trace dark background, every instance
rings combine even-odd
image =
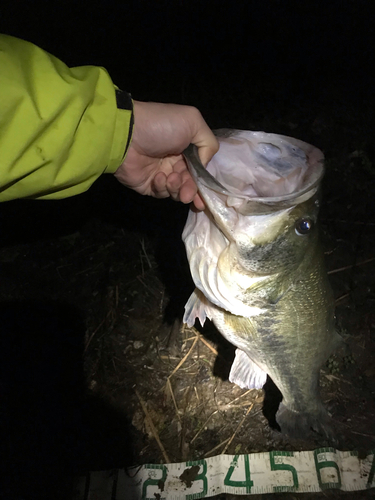
[[[292,82],[297,89],[299,85],[315,87],[324,77],[346,84],[354,90],[361,81],[364,88],[369,82],[368,77],[371,73],[373,41],[373,3],[365,0],[340,2],[336,0],[329,2],[310,1],[298,2],[273,0],[265,2],[249,1],[189,1],[104,1],[94,2],[74,1],[2,2],[0,23],[2,32],[30,40],[57,56],[69,65],[95,64],[105,66],[118,84],[131,92],[139,99],[162,98],[183,100],[179,94],[182,84],[181,80],[196,72],[219,86],[223,75],[234,83],[250,86],[267,78],[277,78],[281,87]]]

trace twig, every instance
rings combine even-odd
[[[351,430],[352,433],[357,434],[363,436],[374,438],[375,436],[373,435],[368,434],[364,433],[359,433],[361,432]]]
[[[195,385],[194,388],[194,389],[198,402],[200,402],[200,400],[197,388],[196,387]]]
[[[186,390],[185,393],[185,404],[183,410],[181,434],[180,435],[180,449],[183,460],[185,460],[186,440],[185,441],[187,428],[186,415],[187,410],[190,400],[191,393],[192,389],[192,387],[193,386],[189,385]]]
[[[331,381],[333,380],[337,380],[341,382],[344,379],[340,379],[340,378],[335,376],[331,374],[324,374],[324,375],[327,379]]]
[[[336,305],[339,302],[343,300],[349,296],[350,296],[350,295],[349,291],[348,293],[346,293],[342,295],[336,299],[335,300]]]
[[[144,255],[145,256],[150,269],[152,269],[152,266],[150,260],[148,256],[145,248],[145,244],[144,239],[141,239],[140,241],[141,247],[143,251]]]
[[[199,337],[197,336],[188,352],[181,360],[177,366],[168,377],[169,380],[178,370],[183,364],[189,356],[191,353],[194,347],[199,339]]]
[[[227,438],[227,439],[223,441],[219,444],[213,448],[205,454],[205,458],[207,458],[207,456],[214,452],[222,446],[229,441],[230,438]]]
[[[148,411],[145,403],[136,389],[135,388],[135,392],[139,400],[145,415],[147,421],[149,425],[153,435],[158,444],[163,455],[166,463],[170,463],[170,460],[163,445],[160,440],[159,436],[155,427],[153,423],[150,415]]]
[[[247,416],[250,412],[254,405],[254,403],[252,403],[249,407],[245,415],[241,421],[238,425],[235,431],[229,441],[226,445],[224,449],[221,454],[224,454],[228,448],[235,437],[237,433],[243,424]]]
[[[218,355],[218,351],[207,342],[202,335],[198,332],[197,331],[197,335],[203,344],[204,344],[216,355]]]
[[[195,435],[190,442],[191,445],[197,438],[204,429],[210,420],[213,416],[214,415],[219,411],[217,410],[216,410],[210,414],[210,415],[206,420],[199,430]]]
[[[184,343],[188,341],[195,340],[197,336],[197,335],[192,336],[194,337],[190,337],[188,338],[183,340],[183,344]]]
[[[230,404],[218,405],[218,410],[221,411],[226,411],[232,409],[239,408],[243,408],[243,407],[248,405],[250,403],[246,402],[242,402],[244,403],[236,405]]]
[[[327,274],[332,274],[343,271],[351,269],[358,266],[364,265],[371,262],[375,260],[375,257],[363,261],[352,265],[350,265],[346,266],[329,271],[328,272]]]
[[[181,424],[181,419],[177,405],[172,388],[171,383],[169,377],[167,380],[167,385],[170,391],[174,405],[176,412],[176,414]]]
[[[96,270],[99,267],[103,265],[103,262],[99,262],[98,264],[77,272],[76,271],[75,276],[82,275],[80,274],[86,273],[90,271]]]
[[[84,353],[86,353],[87,349],[93,338],[98,331],[102,326],[107,318],[106,316],[101,322],[93,332],[87,342],[85,346]]]
[[[248,390],[244,393],[239,396],[231,401],[231,402],[228,403],[228,405],[231,405],[239,399],[245,396],[250,393],[253,389],[250,389]]]
[[[163,309],[163,307],[165,292],[164,287],[161,292],[161,298],[159,308],[160,313],[162,313]]]
[[[160,298],[160,293],[156,291],[153,287],[148,286],[148,284],[144,282],[143,277],[138,275],[137,278],[146,289],[151,293],[158,299]]]
[[[195,336],[194,337],[190,337],[184,340],[184,342],[186,342],[194,339],[198,336],[201,341],[216,355],[218,355],[218,354],[217,350],[208,343],[200,333],[196,330],[195,332]]]

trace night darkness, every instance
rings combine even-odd
[[[211,128],[225,127],[258,130],[295,136],[324,150],[327,160],[322,219],[325,242],[331,250],[348,237],[347,249],[327,263],[334,267],[350,265],[373,257],[375,213],[373,201],[375,182],[373,134],[374,130],[374,6],[372,1],[241,1],[151,0],[43,1],[3,0],[0,5],[0,32],[26,39],[48,51],[70,66],[95,65],[106,67],[115,84],[138,100],[186,104],[198,107]],[[0,434],[7,465],[3,497],[8,500],[50,498],[53,490],[56,500],[70,498],[70,476],[88,470],[116,467],[138,463],[139,457],[132,449],[119,406],[111,406],[110,398],[87,398],[82,365],[82,339],[86,327],[94,331],[110,289],[116,290],[120,279],[128,283],[126,274],[114,276],[118,260],[138,257],[140,241],[148,241],[150,254],[154,254],[162,284],[171,298],[163,316],[171,324],[179,315],[192,286],[184,264],[180,237],[188,207],[168,201],[152,200],[127,191],[111,176],[103,176],[84,194],[62,201],[13,201],[0,205],[0,306],[2,385],[7,405]],[[339,304],[338,320],[346,332],[358,324],[369,336],[368,358],[357,362],[364,374],[375,361],[374,271],[372,263],[361,276],[351,273],[333,285],[336,298],[347,292],[352,302]],[[77,259],[74,277],[68,273],[73,249],[66,246],[73,239],[77,255],[96,245],[103,253],[97,256],[101,276],[83,281],[85,263]],[[352,231],[331,222],[344,219],[363,222]],[[374,370],[365,382],[374,405]],[[46,274],[49,268],[60,269],[61,286]],[[128,447],[125,458],[117,443]],[[107,240],[116,244],[106,251]],[[100,268],[100,258],[107,263]],[[97,302],[89,303],[93,294]]]
[[[181,103],[197,106],[211,127],[260,128],[277,133],[291,133],[271,124],[273,119],[280,120],[286,110],[297,115],[303,105],[306,109],[299,122],[304,128],[328,108],[327,103],[339,101],[343,113],[354,106],[360,114],[362,108],[369,116],[373,105],[373,36],[374,6],[368,1],[328,2],[245,2],[239,1],[193,2],[145,1],[119,2],[101,0],[97,2],[2,2],[0,9],[0,28],[2,32],[31,41],[63,60],[68,65],[100,65],[106,68],[117,85],[138,100]],[[40,232],[33,213],[35,209],[40,217],[38,204],[28,204],[15,202],[1,208],[6,214],[2,234],[7,239],[23,240],[30,221],[33,225],[31,233]],[[50,205],[52,219],[64,213],[62,224],[66,224],[70,207],[76,220],[78,203],[81,218],[89,217],[96,209],[103,215],[103,206],[97,203],[98,192],[94,193],[94,201],[90,193],[71,200],[42,204],[41,217],[47,216],[44,205]],[[314,142],[314,135],[303,130],[301,139]],[[10,215],[20,211],[8,230],[8,209]],[[101,196],[108,179],[99,179]],[[46,220],[40,231],[54,230]],[[323,149],[328,146],[324,137],[317,145]],[[17,234],[17,227],[24,220],[24,225]]]
[[[116,83],[139,99],[150,100],[190,100],[181,91],[185,79],[209,82],[211,86],[233,93],[232,88],[255,88],[268,79],[277,79],[278,87],[284,91],[290,86],[310,90],[332,81],[354,93],[368,89],[372,57],[373,14],[371,2],[330,2],[323,6],[323,2],[224,2],[187,2],[149,1],[129,2],[99,1],[94,4],[87,2],[15,2],[7,7],[2,2],[1,27],[3,32],[30,40],[59,57],[70,66],[88,64],[101,65],[107,68]],[[220,88],[224,76],[225,86]]]

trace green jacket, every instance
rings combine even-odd
[[[31,43],[5,35],[0,35],[0,202],[18,198],[54,199],[72,196],[87,190],[102,173],[113,173],[121,164],[131,137],[133,119],[131,97],[117,89],[104,68],[91,66],[69,68],[61,61]]]

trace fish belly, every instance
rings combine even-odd
[[[312,335],[296,331],[294,323],[299,322],[301,318],[292,318],[289,332],[279,328],[280,317],[280,312],[274,311],[252,318],[242,318],[214,306],[209,313],[219,332],[229,341],[237,347],[235,360],[231,368],[230,381],[244,388],[261,388],[266,380],[268,374],[284,396],[276,417],[282,432],[298,437],[305,437],[308,432],[312,430],[324,435],[334,442],[334,434],[331,427],[330,418],[322,403],[319,392],[319,369],[337,345],[340,339],[334,330],[328,331],[329,325],[320,325],[321,331],[317,331]]]

